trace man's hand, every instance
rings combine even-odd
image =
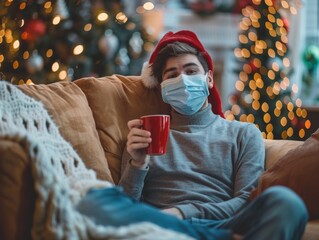
[[[143,122],[139,119],[135,119],[130,121],[127,124],[130,131],[127,137],[127,149],[128,153],[132,156],[132,159],[131,164],[136,167],[139,168],[145,168],[148,164],[150,159],[146,157],[146,149],[149,145],[152,140],[150,134],[150,132],[145,130],[141,129]]]
[[[180,219],[184,219],[183,215],[179,209],[177,208],[170,208],[161,210],[163,212],[168,214],[173,215]]]

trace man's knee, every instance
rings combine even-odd
[[[274,186],[264,191],[263,196],[265,202],[272,211],[276,211],[280,217],[285,218],[291,218],[298,219],[306,221],[308,217],[307,209],[302,199],[294,192],[290,189],[286,187],[280,186]]]

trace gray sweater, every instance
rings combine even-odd
[[[124,188],[125,192],[134,198],[143,201],[161,209],[175,207],[181,211],[185,219],[193,217],[211,219],[224,219],[232,216],[244,206],[248,201],[250,191],[257,183],[257,179],[263,170],[265,154],[263,139],[259,130],[252,124],[226,120],[217,115],[213,114],[210,106],[191,116],[185,116],[172,112],[171,126],[166,155],[159,156],[151,156],[149,167],[143,170],[135,168],[128,163],[129,157],[123,157],[122,176],[119,184]]]

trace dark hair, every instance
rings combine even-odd
[[[208,64],[202,54],[197,49],[193,47],[188,44],[181,42],[174,42],[168,44],[159,51],[152,65],[152,71],[153,75],[157,80],[160,84],[162,81],[162,74],[167,61],[169,58],[174,57],[180,56],[186,54],[192,54],[196,56],[206,72],[209,70]]]

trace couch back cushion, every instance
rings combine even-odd
[[[118,183],[120,177],[121,161],[127,138],[128,131],[127,122],[130,120],[135,119],[148,114],[168,114],[170,110],[169,106],[162,101],[161,94],[158,89],[151,89],[145,88],[139,76],[128,76],[114,75],[101,78],[85,78],[74,81],[82,90],[86,95],[94,117],[98,134],[100,138],[103,148],[114,182]]]
[[[289,150],[289,145],[286,153],[264,172],[259,179],[258,185],[257,189],[253,190],[251,194],[252,199],[268,188],[275,185],[280,185],[288,187],[297,193],[302,198],[308,209],[310,219],[319,219],[319,164],[319,129],[314,133],[304,142],[297,143],[281,140],[282,143],[291,144],[291,146],[295,145],[295,147]],[[281,149],[279,140],[275,140],[274,144],[279,144],[276,146],[272,146],[273,149],[272,150],[280,154],[280,150],[286,147],[281,144]],[[268,147],[271,147],[269,144]]]
[[[19,88],[28,95],[42,102],[58,127],[63,138],[70,143],[82,159],[87,167],[94,170],[97,174],[97,177],[104,180],[112,181],[111,175],[104,154],[96,129],[93,116],[85,95],[82,91],[76,84],[69,82],[59,82],[47,85],[20,85]]]

